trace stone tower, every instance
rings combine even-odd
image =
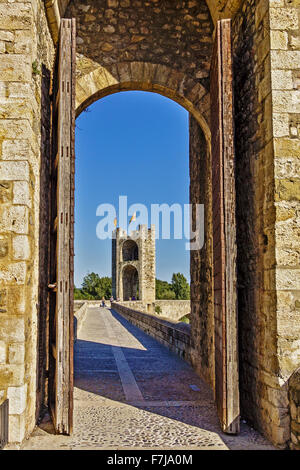
[[[152,304],[155,300],[155,228],[153,224],[149,230],[146,225],[140,225],[138,230],[131,232],[129,236],[123,229],[119,228],[115,230],[112,242],[112,296],[121,300],[128,300],[133,297],[141,301],[146,305]]]

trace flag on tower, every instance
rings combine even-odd
[[[129,222],[129,224],[133,221],[137,220],[136,219],[136,213],[135,211],[131,218]]]

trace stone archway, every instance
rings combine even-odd
[[[101,4],[91,2],[83,8],[78,0],[72,0],[64,15],[68,17],[76,17],[77,24],[76,97],[76,112],[77,116],[95,101],[113,93],[136,90],[158,93],[177,102],[190,113],[190,151],[191,199],[193,203],[206,203],[208,208],[205,230],[206,243],[202,253],[201,270],[209,275],[204,287],[205,294],[201,294],[201,283],[198,274],[200,270],[200,256],[194,256],[190,266],[196,267],[193,274],[193,298],[195,313],[192,322],[192,330],[194,349],[192,353],[198,372],[214,387],[214,330],[212,285],[210,277],[212,261],[212,226],[210,212],[212,205],[211,196],[210,109],[210,83],[209,79],[214,27],[209,10],[205,2],[164,2],[164,7],[168,8],[168,13],[160,11],[163,1],[151,2],[141,6],[142,2],[132,0],[124,2],[113,1]],[[201,327],[205,326],[205,332],[200,347],[197,334]],[[201,305],[200,298],[205,312],[205,322],[199,312]],[[126,29],[123,23],[128,16],[134,25],[130,23]],[[199,188],[199,174],[203,175],[204,184]],[[172,10],[171,19],[167,19]],[[196,151],[196,142],[200,145]]]
[[[139,287],[139,279],[138,272],[135,266],[131,265],[132,264],[128,264],[124,266],[122,273],[123,298],[122,300],[126,301],[134,299],[134,297],[136,301],[138,297]]]
[[[127,240],[123,243],[122,250],[122,257],[123,257],[122,261],[134,261],[138,260],[138,246],[136,242],[132,240]]]
[[[112,67],[105,67],[96,63],[82,56],[77,56],[76,106],[76,114],[77,116],[90,105],[97,100],[113,93],[136,90],[158,93],[177,102],[193,115],[201,127],[205,135],[207,142],[210,143],[209,113],[209,94],[202,84],[190,79],[186,74],[173,68],[158,64],[146,62],[125,62],[116,64]],[[185,87],[188,81],[189,87]]]
[[[194,365],[199,374],[214,388],[215,384],[214,333],[213,293],[212,280],[212,219],[211,215],[212,205],[211,150],[211,136],[209,124],[210,119],[209,112],[210,107],[209,92],[200,84],[190,80],[183,72],[159,64],[143,63],[125,63],[117,64],[113,67],[104,67],[94,63],[82,56],[77,56],[76,107],[76,113],[77,117],[90,105],[99,99],[114,93],[136,90],[158,93],[176,102],[185,108],[190,114],[189,132],[190,136],[190,202],[194,204],[205,203],[207,208],[205,215],[205,245],[201,251],[201,260],[199,251],[192,252],[191,259],[192,303],[193,313],[191,321],[191,331],[194,346],[191,353]],[[198,315],[201,308],[205,313]],[[201,271],[202,282],[198,275]],[[189,82],[189,89],[184,85]]]
[[[210,72],[213,42],[212,37],[213,28],[208,8],[205,3],[197,2],[184,3],[158,0],[152,3],[144,3],[134,0],[122,1],[118,9],[119,2],[92,2],[84,7],[78,0],[73,0],[66,12],[67,17],[77,18],[77,61],[76,100],[77,116],[91,103],[109,94],[130,90],[139,90],[159,93],[179,103],[190,112],[190,127],[196,126],[201,136],[202,154],[191,152],[190,164],[191,174],[190,195],[192,204],[204,204],[211,208],[212,192],[210,154]],[[227,399],[225,395],[228,389],[224,373],[227,364],[222,344],[225,316],[217,319],[223,326],[217,331],[214,326],[213,289],[212,277],[204,287],[199,283],[200,257],[194,257],[192,278],[192,336],[199,330],[200,308],[207,310],[207,320],[204,324],[207,341],[203,342],[196,341],[191,355],[195,364],[201,363],[201,375],[214,386],[215,370],[216,362],[222,387],[217,387],[217,401],[220,405],[222,420],[222,428],[235,433],[233,427],[228,428],[227,422],[234,423],[239,413],[228,420],[224,413],[228,406],[220,402]],[[205,237],[207,242],[201,255],[201,263],[205,265],[206,271],[212,271],[212,223],[209,219],[205,226]],[[136,273],[129,267],[125,277],[124,290],[124,300],[136,295]],[[215,131],[222,135],[223,109],[215,113]],[[217,77],[214,81],[214,91],[218,90],[222,81],[220,72],[223,68],[223,62],[222,67],[217,69]],[[205,175],[204,190],[198,187],[198,181],[201,173]],[[220,352],[219,360],[215,362],[214,349],[214,338]],[[205,306],[199,303],[200,290],[205,291]],[[216,233],[221,237],[224,220],[216,226]],[[230,337],[236,349],[235,322]],[[222,201],[221,193],[218,189],[215,193],[217,200]],[[221,55],[221,46],[217,40],[217,52]],[[238,394],[230,392],[236,402],[238,401]],[[145,26],[145,15],[152,18]],[[231,177],[231,194],[233,194],[234,181]],[[231,65],[231,39],[226,43],[229,45]],[[172,12],[171,17],[163,7],[167,7]],[[236,368],[238,361],[230,361]],[[226,363],[225,369],[221,363],[224,359]],[[234,303],[231,309],[236,314]],[[225,338],[226,347],[230,342]],[[233,81],[229,80],[231,89]],[[222,309],[226,304],[221,302]],[[232,121],[231,113],[228,121]],[[212,211],[208,216],[212,219]],[[229,94],[232,100],[232,90]],[[235,279],[235,273],[230,279]]]

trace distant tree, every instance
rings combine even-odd
[[[172,289],[172,285],[166,281],[161,281],[163,280],[156,279],[156,299],[159,300],[164,300],[175,299],[175,295]]]
[[[74,300],[88,300],[88,299],[87,295],[83,293],[82,289],[78,288],[75,287],[74,290]]]
[[[161,293],[161,297],[159,298],[166,300],[175,300],[176,298],[175,292],[171,289],[167,289],[169,290],[163,290]]]
[[[108,299],[111,297],[112,293],[112,280],[111,278],[106,276],[107,277],[103,277],[99,278],[99,286],[97,287],[97,291],[99,299],[103,298],[104,296],[107,300]]]
[[[83,293],[96,299],[98,299],[98,291],[100,284],[100,279],[99,275],[93,272],[88,274],[84,277],[82,284],[82,289]]]
[[[75,286],[74,293],[74,300],[100,300],[103,296],[107,299],[111,297],[112,293],[112,281],[110,277],[105,276],[104,278],[93,272],[86,275],[83,280],[81,288],[76,288]]]
[[[176,300],[186,300],[190,299],[190,287],[185,277],[182,273],[174,273],[172,277],[172,290],[174,291]]]

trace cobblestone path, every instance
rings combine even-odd
[[[272,449],[273,447],[261,436],[244,423],[242,423],[240,436],[227,436],[220,431],[215,407],[211,391],[189,365],[152,338],[113,311],[100,308],[90,308],[75,345],[74,432],[72,436],[55,436],[48,416],[35,430],[31,437],[22,445],[23,449],[198,449]]]

